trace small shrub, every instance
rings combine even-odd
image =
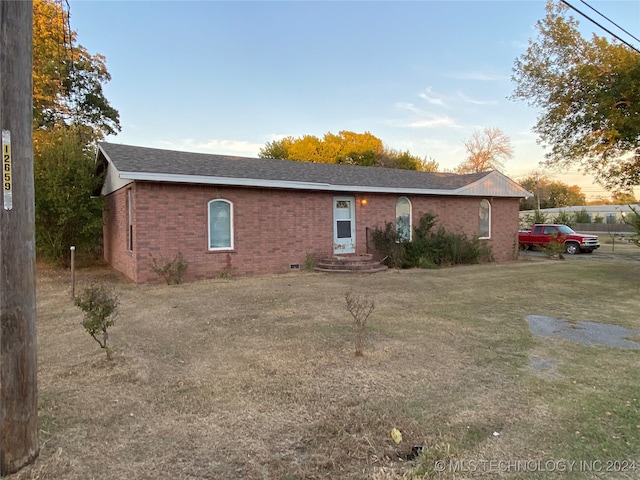
[[[218,275],[218,278],[225,280],[229,280],[233,278],[234,276],[234,270],[232,267],[226,266],[222,268],[222,269]]]
[[[586,209],[582,209],[578,212],[575,212],[574,220],[575,224],[587,223],[591,223],[591,218],[589,214]]]
[[[537,224],[543,224],[549,222],[546,214],[537,209],[535,209],[533,214],[526,214],[521,221],[521,226],[525,229],[530,229],[532,225]]]
[[[305,259],[305,269],[308,271],[312,271],[316,268],[318,260],[318,255],[316,254],[311,253],[307,253]]]
[[[556,257],[561,260],[565,258],[563,254],[565,250],[565,246],[563,242],[559,242],[554,239],[553,241],[549,241],[547,244],[543,244],[539,246],[540,251],[542,251],[548,258],[552,258]]]
[[[575,215],[572,215],[565,211],[561,211],[553,218],[552,223],[560,224],[564,224],[569,226],[572,227],[575,225]]]
[[[236,270],[232,263],[232,259],[231,254],[227,253],[225,261],[225,266],[223,267],[218,275],[218,278],[226,280],[232,279],[235,275]]]
[[[152,268],[155,273],[166,281],[167,285],[176,284],[181,284],[183,276],[188,267],[188,263],[184,258],[180,251],[171,262],[161,258],[160,260],[150,255],[152,259]]]
[[[384,255],[384,263],[391,268],[402,268],[403,266],[404,242],[401,235],[392,223],[388,222],[383,229],[377,228],[373,230],[372,237],[375,248]]]
[[[119,303],[117,296],[113,293],[108,291],[102,286],[95,285],[84,290],[81,296],[75,298],[74,302],[84,313],[83,327],[105,351],[108,360],[112,360],[111,351],[107,345],[108,339],[108,329],[115,324],[115,320]]]
[[[375,309],[374,301],[367,297],[355,295],[351,292],[347,292],[345,296],[347,310],[350,312],[354,320],[355,330],[355,356],[363,356],[364,340],[366,332],[366,323],[368,318]]]

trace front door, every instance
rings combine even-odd
[[[334,217],[334,254],[347,253],[355,253],[355,197],[339,196],[341,197],[334,197],[333,203]]]

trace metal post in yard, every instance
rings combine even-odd
[[[75,274],[75,246],[71,246],[70,249],[71,280],[72,284],[72,291],[71,293],[72,299],[75,299],[75,287],[76,283]]]

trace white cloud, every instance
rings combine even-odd
[[[461,92],[453,95],[434,94],[430,86],[417,96],[427,101],[430,104],[450,108],[450,103],[456,103],[461,101],[464,103],[469,103],[477,105],[494,105],[499,103],[495,100],[481,100],[475,99]]]
[[[395,102],[394,107],[400,110],[411,112],[412,115],[405,119],[395,119],[385,122],[387,125],[398,128],[424,129],[428,129],[440,127],[459,127],[455,119],[446,115],[439,115],[420,108],[413,103],[409,102]],[[432,105],[445,106],[444,101],[442,96],[434,96],[430,86],[418,95]]]
[[[450,117],[446,116],[432,116],[429,118],[418,119],[408,122],[403,126],[411,128],[423,128],[448,127],[459,127],[454,119]]]
[[[429,104],[441,106],[446,107],[444,99],[445,97],[436,94],[432,91],[432,87],[427,87],[423,92],[419,94],[419,97],[425,100]]]
[[[191,139],[181,139],[175,142],[169,141],[161,141],[162,148],[168,148],[173,150],[194,152],[199,153],[207,153],[225,155],[232,155],[253,157],[257,157],[259,149],[263,147],[264,145],[247,141],[238,140],[216,139],[199,140]]]
[[[413,103],[405,102],[397,102],[393,105],[398,109],[411,111],[413,113],[420,114],[424,113],[423,111],[416,107]]]
[[[458,93],[458,98],[464,102],[464,103],[468,103],[476,105],[497,105],[499,101],[491,100],[477,100],[470,97],[461,92]]]
[[[444,115],[436,115],[416,109],[411,111],[416,114],[413,118],[405,119],[394,119],[384,122],[389,126],[399,128],[410,128],[414,129],[444,127],[459,127],[456,121],[451,117]]]

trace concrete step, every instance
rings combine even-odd
[[[319,261],[315,270],[324,272],[343,273],[373,273],[385,270],[388,268],[375,260],[371,254],[349,254],[345,255],[336,255],[324,258]]]

